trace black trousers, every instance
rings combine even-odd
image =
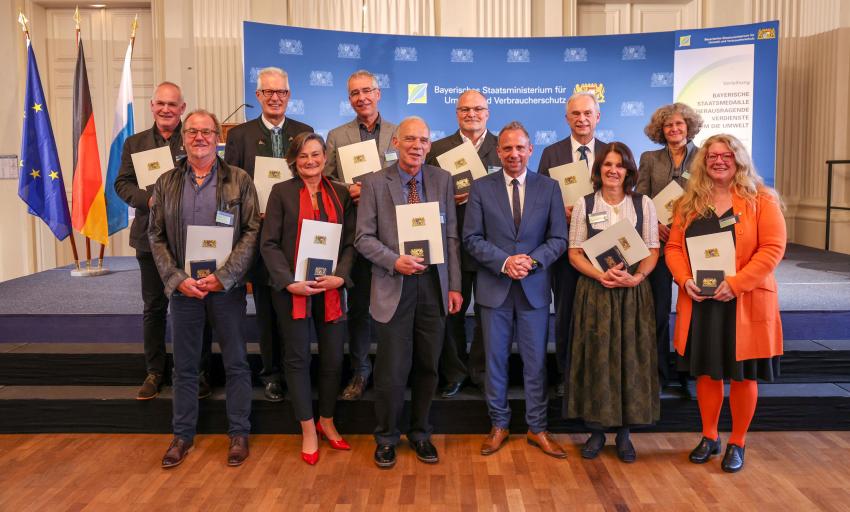
[[[407,436],[412,442],[429,439],[433,429],[429,423],[430,408],[438,382],[438,362],[443,342],[445,323],[441,293],[436,269],[432,267],[421,275],[404,276],[401,297],[395,313],[388,323],[375,322],[378,338],[378,346],[375,365],[374,378],[376,396],[375,409],[377,422],[375,437],[377,444],[398,444],[401,432],[399,426],[405,399],[405,391],[408,378],[412,376],[411,389],[410,424]]]
[[[351,276],[354,286],[349,291],[349,309],[348,313],[349,347],[352,374],[368,378],[372,372],[372,364],[369,356],[373,335],[373,322],[369,311],[370,299],[372,263],[358,253],[351,271]]]
[[[263,367],[260,373],[261,380],[265,383],[282,381],[282,363],[284,342],[278,328],[279,322],[272,301],[272,297],[275,292],[268,284],[268,273],[262,260],[259,256],[252,272],[252,285],[256,314],[256,320],[259,332],[259,345]]]
[[[474,319],[475,323],[472,344],[467,354],[467,339],[465,325],[466,315],[471,301],[476,271],[463,271],[461,292],[463,299],[462,309],[456,313],[448,316],[446,320],[446,333],[439,363],[440,373],[443,380],[447,382],[461,382],[471,376],[475,382],[484,371],[485,362],[484,358],[483,341],[479,307],[476,303],[474,309]]]
[[[663,256],[658,259],[657,264],[648,277],[652,290],[653,299],[655,306],[655,311],[657,342],[657,354],[659,382],[662,386],[668,385],[671,378],[676,374],[673,368],[676,359],[671,354],[670,331],[670,313],[672,305],[672,288],[673,278]]]
[[[169,301],[164,292],[164,286],[151,252],[136,250],[136,257],[140,269],[141,287],[143,303],[143,345],[147,373],[155,373],[161,375],[165,373],[167,360],[165,339],[166,329],[166,323]],[[212,337],[212,330],[208,322],[204,329],[201,358],[199,372],[209,374]]]
[[[552,286],[555,309],[555,319],[554,332],[556,347],[556,358],[558,374],[563,375],[569,372],[571,355],[571,340],[572,332],[571,328],[572,312],[577,281],[580,273],[571,265],[567,254],[565,253],[552,265]]]
[[[319,362],[318,380],[319,394],[319,415],[328,418],[333,417],[340,384],[343,360],[343,348],[345,336],[345,321],[341,320],[333,323],[325,322],[325,294],[314,295],[308,301],[311,316],[297,320],[292,318],[293,295],[285,291],[273,292],[272,301],[277,316],[279,332],[286,332],[285,345],[284,374],[296,417],[299,421],[306,421],[314,418],[313,410],[310,373],[312,356],[310,348],[311,336],[311,327],[315,328],[318,340]]]

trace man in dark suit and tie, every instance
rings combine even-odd
[[[366,70],[358,70],[351,75],[347,82],[349,102],[356,115],[355,119],[331,130],[327,138],[327,159],[324,174],[336,181],[343,181],[338,152],[340,147],[368,140],[375,140],[382,167],[395,163],[398,157],[391,143],[396,131],[396,125],[382,117],[379,111],[381,92],[376,76]],[[372,329],[369,308],[371,281],[371,263],[359,254],[351,270],[352,288],[349,295],[350,308],[348,313],[349,347],[351,362],[352,378],[341,394],[342,400],[356,400],[361,397],[372,370],[369,352],[372,340]],[[358,204],[362,185],[351,184],[348,189],[352,200]]]
[[[587,161],[588,167],[592,167],[596,155],[604,153],[609,144],[595,139],[595,129],[601,117],[597,96],[590,92],[579,92],[570,97],[566,107],[566,119],[571,131],[570,136],[545,148],[538,167],[538,173],[548,177],[550,168],[581,160]],[[559,396],[564,396],[564,374],[569,371],[571,330],[570,328],[574,295],[579,273],[569,262],[566,253],[552,266],[552,287],[555,303],[555,324],[556,358],[559,377],[556,391]],[[573,205],[565,205],[566,218],[569,223]]]
[[[466,249],[479,264],[475,292],[476,303],[480,304],[486,357],[486,381],[485,392],[492,428],[481,448],[482,455],[489,455],[498,451],[508,438],[511,412],[508,403],[508,362],[513,331],[522,360],[526,406],[527,440],[548,455],[565,459],[566,453],[547,431],[546,342],[550,301],[550,267],[565,252],[567,244],[567,228],[562,197],[558,184],[552,179],[529,171],[526,166],[533,149],[526,130],[519,122],[511,122],[499,134],[498,153],[502,163],[502,172],[494,173],[474,181],[467,208],[463,238]]]
[[[440,360],[440,374],[445,383],[441,393],[443,398],[449,398],[456,395],[462,388],[467,378],[483,389],[483,375],[485,366],[479,307],[475,306],[475,323],[474,336],[468,354],[465,327],[466,312],[471,301],[473,284],[475,279],[476,263],[462,246],[461,249],[462,287],[463,307],[459,312],[449,316],[447,320],[445,341]],[[459,95],[456,107],[456,112],[459,128],[454,134],[434,142],[425,163],[439,167],[437,157],[467,141],[472,143],[488,173],[501,170],[501,163],[497,154],[497,137],[486,129],[487,121],[489,117],[488,103],[486,97],[477,90],[471,89]],[[469,195],[469,191],[455,195],[459,234],[463,230],[465,211]]]
[[[391,468],[396,462],[395,446],[400,440],[399,424],[404,404],[406,384],[412,374],[410,425],[407,437],[419,460],[428,463],[438,463],[438,454],[430,439],[432,429],[429,423],[430,406],[438,383],[438,362],[444,338],[445,317],[460,310],[462,300],[459,243],[455,213],[453,181],[447,171],[423,163],[430,147],[430,130],[422,118],[410,117],[401,122],[393,142],[399,154],[398,162],[378,172],[366,176],[362,183],[362,192],[358,213],[355,247],[372,265],[370,312],[375,321],[378,340],[374,377],[376,398],[375,411],[377,420],[375,462],[380,468]],[[423,265],[423,258],[406,254],[399,245],[396,205],[437,202],[439,206],[444,263]]]
[[[225,161],[229,164],[244,169],[253,180],[256,157],[284,158],[292,139],[301,132],[313,132],[313,127],[285,116],[291,94],[287,73],[278,67],[268,67],[259,71],[255,94],[262,107],[262,114],[258,117],[233,128],[228,132],[225,149]],[[263,366],[260,376],[264,384],[264,393],[267,400],[277,402],[283,400],[281,366],[283,345],[271,299],[272,290],[269,284],[269,276],[262,259],[258,254],[256,265],[252,268],[251,275],[257,322],[260,334],[260,349]]]

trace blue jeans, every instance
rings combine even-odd
[[[173,430],[175,436],[191,441],[196,433],[199,407],[198,402],[198,371],[201,355],[204,326],[208,317],[215,333],[215,339],[220,345],[226,378],[226,410],[229,424],[228,435],[233,436],[247,436],[250,431],[250,416],[252,393],[251,373],[247,359],[246,344],[243,328],[246,316],[246,291],[244,285],[225,292],[210,293],[203,299],[189,298],[175,291],[171,299],[174,368],[173,373]]]

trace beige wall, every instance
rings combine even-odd
[[[189,107],[204,106],[225,114],[242,101],[241,53],[241,21],[248,19],[262,22],[333,29],[406,34],[461,36],[556,36],[581,34],[637,32],[718,26],[779,19],[781,24],[776,183],[787,202],[790,240],[822,248],[825,216],[826,158],[850,158],[850,24],[850,0],[671,0],[606,2],[598,0],[360,0],[151,0],[154,81],[169,80],[182,84]],[[12,180],[0,181],[0,281],[69,262],[67,249],[58,249],[46,229],[29,216],[16,194],[17,183]],[[35,0],[0,0],[0,25],[0,66],[18,71],[16,79],[5,78],[5,94],[0,96],[0,116],[16,121],[0,125],[0,154],[19,153],[20,111],[24,69],[23,43],[15,21],[20,5],[28,10],[35,33],[44,33],[44,8]],[[833,248],[850,254],[850,215],[838,214],[833,218]],[[850,205],[850,168],[839,171],[834,201]],[[43,76],[46,68],[45,43],[37,43]],[[113,254],[132,254],[128,246],[115,246]]]

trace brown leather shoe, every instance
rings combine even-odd
[[[366,378],[360,375],[355,375],[343,391],[340,398],[347,401],[354,401],[360,399],[366,386]]]
[[[481,445],[480,453],[485,456],[490,455],[498,451],[506,442],[510,435],[508,430],[498,427],[492,427],[490,432]]]
[[[191,450],[193,445],[192,441],[187,441],[178,437],[174,437],[167,451],[162,460],[161,464],[162,468],[171,468],[180,465]]]
[[[163,378],[161,374],[151,372],[147,374],[147,376],[145,380],[138,390],[136,400],[149,400],[158,396]]]
[[[230,466],[239,466],[244,463],[249,455],[248,436],[234,436],[230,438],[230,446],[228,454],[227,465]]]
[[[527,434],[527,440],[528,444],[540,448],[545,454],[556,458],[563,459],[567,458],[567,454],[561,446],[556,442],[552,436],[552,434],[546,431],[541,431],[540,433],[536,434],[529,430]]]

